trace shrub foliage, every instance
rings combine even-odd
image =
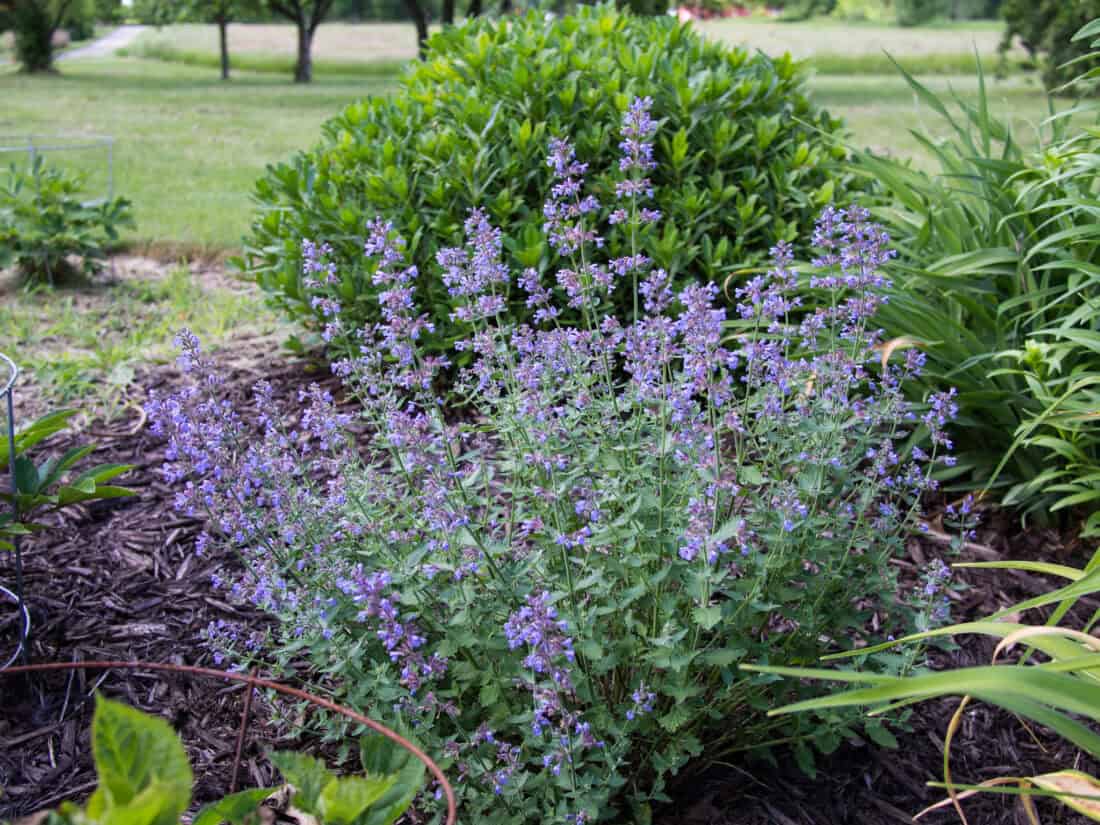
[[[129,201],[120,197],[99,201],[88,201],[81,177],[48,166],[39,155],[29,170],[23,170],[12,164],[0,192],[0,266],[15,265],[26,277],[53,280],[71,270],[70,255],[79,258],[81,267],[86,273],[96,271],[106,252],[106,244],[118,240],[118,228],[134,225]]]
[[[14,33],[14,42],[16,58],[26,72],[37,72],[48,71],[53,68],[53,49],[52,38],[60,23],[60,18],[53,6],[48,0],[14,0],[11,22]]]
[[[164,720],[97,695],[91,735],[91,748],[99,784],[83,808],[69,800],[40,819],[53,825],[178,825],[191,803],[193,775],[183,744],[171,726]],[[362,739],[361,758],[366,775],[334,777],[320,760],[294,752],[275,752],[269,756],[286,781],[285,787],[256,788],[234,793],[207,805],[187,820],[195,825],[253,825],[264,820],[264,801],[285,790],[288,809],[318,825],[391,825],[405,812],[422,783],[424,768],[418,760],[382,741],[379,735]]]
[[[392,220],[408,240],[409,261],[418,266],[417,295],[436,326],[430,348],[444,351],[463,333],[448,320],[454,304],[431,264],[440,247],[460,242],[467,210],[480,205],[504,234],[509,252],[519,265],[547,272],[561,261],[542,238],[542,197],[551,179],[544,150],[549,137],[571,135],[581,155],[603,170],[614,160],[617,124],[633,95],[650,96],[664,135],[655,146],[657,206],[667,218],[660,233],[645,238],[643,250],[670,273],[676,286],[689,281],[720,281],[735,268],[760,262],[778,239],[799,243],[820,207],[844,187],[831,173],[834,150],[826,136],[838,131],[838,122],[811,104],[803,89],[801,68],[788,57],[772,59],[712,43],[669,18],[635,18],[606,7],[582,7],[576,16],[548,22],[535,12],[508,21],[480,21],[433,36],[426,62],[407,71],[394,98],[358,102],[325,125],[322,145],[270,170],[256,187],[259,212],[247,244],[247,265],[263,288],[291,315],[320,327],[327,320],[301,281],[302,240],[323,237],[331,245],[339,279],[329,291],[352,326],[379,318],[368,266],[361,256],[364,223],[378,214]],[[620,232],[607,237],[612,254],[619,254],[630,241]],[[509,315],[524,318],[523,298],[510,294]],[[614,298],[621,318],[630,296],[624,288]],[[606,193],[612,183],[604,176],[596,188]]]

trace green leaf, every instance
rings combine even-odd
[[[226,821],[232,825],[245,825],[247,818],[258,815],[258,810],[262,803],[275,792],[278,788],[257,788],[243,791],[229,795],[216,802],[201,808],[191,825],[219,825]]]
[[[294,802],[295,806],[307,813],[315,814],[319,813],[319,801],[323,790],[333,777],[321,761],[313,757],[295,752],[282,751],[271,753],[270,758],[271,762],[282,774],[286,782],[295,788]]]
[[[735,648],[723,648],[725,649],[709,650],[705,651],[701,656],[702,661],[709,665],[720,667],[726,667],[743,658],[746,653],[745,649]]]
[[[1016,697],[1100,721],[1100,694],[1095,685],[1069,674],[1049,671],[1040,666],[1006,665],[964,668],[901,679],[895,678],[873,686],[795,703],[770,712],[770,715],[857,705],[876,705],[905,700],[967,694],[999,704],[1004,697]],[[767,668],[765,671],[805,679],[807,671],[796,668]]]
[[[397,776],[377,777],[351,776],[334,779],[327,784],[321,794],[318,807],[322,820],[328,825],[350,825],[369,807],[384,795],[397,781]]]
[[[659,716],[657,721],[662,728],[670,732],[675,732],[693,719],[693,712],[686,703],[678,703],[671,708],[666,714]]]
[[[114,806],[125,806],[156,783],[161,802],[159,812],[150,822],[160,825],[175,825],[190,803],[192,784],[192,774],[185,752],[174,731],[164,720],[148,715],[122,704],[97,696],[92,725],[92,751],[101,787]]]
[[[864,727],[864,731],[871,740],[880,746],[890,749],[897,749],[899,744],[895,736],[883,724],[868,721]]]
[[[126,488],[111,486],[96,486],[94,481],[86,480],[79,488],[68,485],[63,485],[57,489],[57,504],[62,507],[77,503],[94,500],[103,500],[130,496],[134,495],[134,491]]]
[[[93,451],[94,447],[89,445],[70,449],[58,458],[47,461],[40,470],[41,486],[47,488],[59,480],[64,473],[78,461]]]
[[[1079,580],[1085,574],[1082,570],[1058,564],[1045,562],[1022,560],[1015,560],[1011,561],[991,562],[971,562],[954,564],[953,567],[975,569],[1003,569],[1036,572],[1060,577],[1073,581]]]
[[[404,814],[423,787],[426,767],[420,760],[402,751],[406,756],[406,763],[396,774],[394,784],[374,804],[362,825],[390,825]]]
[[[102,485],[103,483],[126,473],[134,469],[134,465],[128,464],[115,464],[106,464],[97,466],[82,473],[73,481],[73,486],[79,487],[82,482],[91,481],[96,486]]]
[[[16,490],[24,494],[33,495],[39,491],[39,472],[34,463],[26,457],[20,456],[15,459],[14,473]]]
[[[360,761],[363,771],[368,774],[387,775],[396,772],[408,762],[411,757],[409,752],[399,746],[387,737],[377,733],[369,733],[359,738],[360,750]]]
[[[766,479],[758,468],[753,465],[745,465],[738,468],[737,475],[738,482],[742,484],[757,486],[764,484]]]
[[[45,415],[28,425],[20,429],[16,434],[16,455],[20,454],[50,436],[66,428],[69,419],[76,415],[78,411],[74,409],[62,409]],[[0,465],[7,465],[9,457],[9,446],[6,438],[0,438]]]
[[[159,781],[155,781],[125,804],[116,804],[109,793],[97,793],[88,805],[89,816],[93,821],[111,825],[153,825],[165,822],[163,810],[166,798],[171,795],[171,790]]]
[[[722,619],[722,611],[721,607],[716,605],[705,607],[697,607],[692,610],[692,617],[696,624],[706,630],[710,630],[719,624]]]

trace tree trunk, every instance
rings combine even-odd
[[[454,25],[455,4],[455,0],[443,0],[442,4],[441,13],[442,20],[441,21],[443,25]]]
[[[222,80],[229,80],[230,74],[229,54],[227,33],[228,19],[224,17],[219,17],[217,21],[219,29],[220,54],[221,76]]]
[[[418,55],[421,60],[424,60],[426,56],[426,42],[428,38],[428,23],[426,15],[423,8],[420,4],[419,0],[404,0],[405,5],[416,27],[418,48]]]
[[[482,0],[471,0],[467,12],[467,16],[471,18],[480,16],[482,12]]]
[[[506,15],[511,13],[513,9],[513,4],[512,0],[501,0],[500,7],[500,11],[499,9],[501,15]]]
[[[16,0],[12,20],[16,58],[26,72],[32,73],[53,71],[53,35],[59,24],[52,19],[46,3],[41,0]]]
[[[313,32],[305,20],[298,20],[298,40],[297,61],[295,67],[294,82],[299,83],[310,83],[312,79],[312,59],[311,52]]]

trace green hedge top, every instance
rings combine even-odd
[[[444,31],[430,39],[426,61],[405,71],[397,95],[356,102],[324,126],[321,145],[269,170],[255,190],[260,209],[247,248],[249,270],[284,309],[313,326],[323,323],[300,274],[302,240],[328,241],[340,280],[333,288],[349,324],[362,325],[375,321],[370,274],[361,250],[365,221],[380,215],[391,220],[410,242],[410,259],[419,266],[418,298],[437,324],[437,348],[446,350],[461,333],[448,319],[451,306],[434,260],[438,248],[459,243],[467,210],[480,205],[503,231],[514,266],[550,270],[557,265],[542,233],[542,206],[551,184],[546,158],[550,137],[568,137],[575,143],[578,159],[590,164],[589,186],[611,211],[622,115],[635,95],[651,97],[659,129],[652,177],[664,218],[642,242],[646,252],[678,279],[724,280],[733,270],[760,262],[777,240],[807,239],[814,215],[844,187],[833,162],[844,154],[833,139],[841,124],[807,99],[801,67],[788,56],[773,58],[712,43],[669,17],[639,18],[601,6],[582,8],[576,16],[550,20],[535,12],[507,21],[480,20]],[[615,229],[607,236],[613,252],[624,247],[626,234]],[[523,314],[522,295],[515,295],[513,310]]]

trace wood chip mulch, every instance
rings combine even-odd
[[[211,584],[212,574],[230,575],[238,563],[230,554],[213,552],[200,559],[193,550],[199,524],[172,512],[172,492],[157,475],[164,450],[134,406],[123,420],[90,423],[80,438],[100,445],[89,461],[136,464],[124,483],[138,491],[135,497],[75,508],[56,517],[55,528],[24,542],[25,589],[35,623],[30,661],[137,660],[213,665],[211,654],[202,646],[201,632],[210,622],[225,618],[260,631],[268,621],[262,614],[229,604]],[[206,803],[228,792],[243,698],[242,687],[160,673],[77,671],[30,679],[0,678],[0,819],[22,817],[66,799],[83,799],[95,786],[88,745],[92,698],[96,690],[171,721],[189,750],[196,779],[195,802]],[[820,762],[818,777],[809,779],[780,754],[777,765],[733,764],[673,785],[673,802],[655,812],[657,825],[895,825],[913,822],[912,814],[944,797],[925,783],[941,779],[942,740],[956,701],[918,705],[895,751],[854,741]],[[968,711],[952,750],[956,781],[974,783],[1002,775],[1021,776],[1069,767],[1098,770],[1058,737],[977,702]],[[263,376],[285,400],[314,380],[335,388],[325,372],[271,357],[269,341],[262,357],[237,350],[227,361],[233,395],[249,405],[251,384]],[[1042,559],[1080,565],[1085,549],[1051,531],[1022,531],[1003,518],[980,531],[981,556]],[[976,570],[962,574],[970,586],[955,602],[953,619],[976,618],[1050,588],[1040,576]],[[269,784],[273,777],[262,754],[278,741],[279,730],[264,722],[268,707],[256,701],[240,768],[240,787]],[[970,825],[1027,825],[1019,804],[1009,796],[986,794],[962,802]],[[969,637],[954,651],[935,654],[937,666],[988,664],[992,645]],[[137,376],[143,391],[166,390],[181,377],[170,365]],[[1084,823],[1088,820],[1049,800],[1035,799],[1044,823]],[[944,551],[942,544],[914,542],[905,565],[913,572]],[[17,639],[13,612],[0,604],[0,662]],[[0,554],[0,582],[10,586],[15,577],[12,556]],[[958,822],[952,810],[931,812],[921,823]]]
[[[224,551],[197,556],[193,546],[201,524],[172,511],[173,492],[158,475],[165,451],[135,403],[122,420],[89,422],[77,438],[99,445],[86,462],[134,464],[136,469],[118,481],[136,491],[137,496],[77,506],[52,516],[52,528],[23,542],[24,590],[34,620],[30,662],[113,660],[165,662],[216,667],[200,635],[210,622],[225,619],[259,631],[270,621],[261,613],[228,603],[210,581],[215,572],[227,577],[238,567],[236,559]],[[81,799],[96,787],[87,740],[95,691],[168,719],[186,743],[195,773],[195,804],[203,804],[228,793],[244,697],[242,685],[162,673],[90,670],[0,679],[0,819],[24,816],[67,799]],[[311,382],[332,383],[325,374],[302,362],[271,362],[269,340],[220,358],[228,367],[230,393],[251,410],[251,386],[262,377],[272,382],[276,397],[291,405],[297,390]],[[239,770],[241,788],[271,784],[272,773],[263,756],[278,735],[264,726],[264,707],[257,696]],[[0,661],[6,659],[19,640],[14,611],[0,604]],[[142,390],[166,392],[181,376],[173,365],[137,376]],[[0,583],[15,587],[14,555],[0,553]],[[268,350],[261,370],[256,347]],[[62,449],[70,445],[61,436],[53,446]],[[23,399],[27,419],[34,400]]]

